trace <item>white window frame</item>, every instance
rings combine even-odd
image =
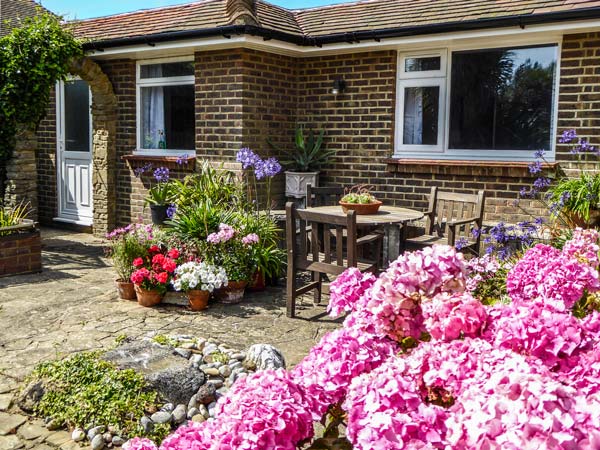
[[[141,90],[144,87],[173,86],[184,85],[195,85],[195,75],[171,77],[141,79],[141,67],[145,65],[150,65],[166,63],[185,62],[194,62],[194,55],[180,57],[162,58],[137,61],[136,66],[136,147],[135,153],[141,155],[168,156],[182,156],[184,155],[195,156],[195,150],[175,149],[148,149],[142,148],[142,129]]]
[[[556,139],[552,138],[556,135],[558,116],[558,103],[560,80],[560,58],[562,47],[562,39],[554,37],[547,39],[543,39],[530,42],[517,41],[513,42],[509,41],[489,43],[455,45],[451,45],[444,49],[404,52],[398,52],[398,65],[396,103],[396,127],[395,144],[393,158],[457,160],[502,161],[513,162],[534,160],[534,150],[455,149],[449,149],[452,56],[454,52],[473,50],[484,50],[498,48],[511,48],[555,46],[556,50],[555,82],[553,92],[550,149],[546,149],[546,160],[552,163],[555,159]],[[438,131],[443,133],[442,145],[432,146],[403,145],[404,93],[404,88],[414,86],[417,80],[426,80],[431,85],[437,77],[443,80],[445,89],[440,89],[440,96],[444,95],[440,109],[440,116],[443,116],[443,121]],[[405,72],[405,59],[410,58],[435,56],[436,54],[442,56],[441,71]]]

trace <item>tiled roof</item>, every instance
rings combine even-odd
[[[233,2],[235,11],[246,8],[252,20],[248,23],[263,28],[293,35],[315,38],[333,34],[390,29],[399,29],[420,26],[467,22],[515,16],[532,16],[554,12],[565,12],[588,8],[600,8],[600,0],[368,0],[307,9],[289,10],[261,0],[256,0],[254,9],[247,6],[253,4],[252,0],[204,0],[187,4],[146,10],[74,22],[76,35],[94,41],[134,37],[172,32],[210,29],[235,23],[229,12]]]
[[[34,16],[39,5],[32,0],[0,0],[0,36],[7,34],[11,28],[18,24],[23,18]]]

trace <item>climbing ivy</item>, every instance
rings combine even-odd
[[[0,168],[4,168],[13,151],[15,143],[15,134],[19,125],[35,128],[43,117],[49,102],[51,89],[57,81],[66,78],[70,61],[83,55],[81,43],[75,38],[70,29],[60,22],[60,18],[40,10],[37,16],[25,19],[20,27],[12,29],[10,33],[0,39]],[[4,186],[3,177],[0,170],[0,192]]]

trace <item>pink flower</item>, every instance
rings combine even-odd
[[[259,236],[255,233],[251,233],[242,238],[242,243],[246,245],[251,245],[255,244],[259,242]]]
[[[349,268],[334,280],[330,285],[330,297],[328,307],[329,315],[333,317],[339,316],[345,312],[349,312],[355,309],[356,304],[361,298],[367,289],[371,287],[377,278],[371,273],[364,273],[356,268]]]
[[[478,337],[482,329],[486,323],[487,315],[485,308],[480,302],[467,293],[453,294],[443,293],[433,298],[431,302],[425,302],[422,304],[423,314],[425,318],[425,325],[431,336],[435,339],[448,341],[465,337]]]
[[[589,265],[595,268],[599,267],[600,263],[598,254],[600,250],[600,246],[598,244],[600,237],[599,232],[594,229],[586,229],[576,228],[573,232],[573,237],[568,241],[565,244],[562,251],[563,255]]]
[[[146,438],[142,438],[136,437],[126,442],[123,446],[123,450],[157,450],[156,445],[150,440]]]
[[[144,265],[144,261],[143,258],[139,257],[133,260],[133,266],[138,268],[143,266]]]
[[[219,232],[215,233],[212,233],[207,236],[207,242],[214,244],[224,243],[228,241],[234,237],[236,233],[234,228],[229,225],[221,223],[219,226]]]

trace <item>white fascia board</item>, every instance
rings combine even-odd
[[[565,34],[600,31],[600,20],[590,20],[538,25],[529,25],[522,28],[518,26],[460,32],[421,35],[384,39],[380,42],[369,40],[351,44],[347,43],[327,44],[322,47],[300,46],[274,39],[270,40],[252,36],[220,37],[184,40],[168,42],[157,42],[151,46],[147,44],[109,48],[103,51],[93,51],[89,55],[97,59],[111,59],[120,58],[143,59],[156,57],[189,54],[195,52],[244,47],[297,57],[308,57],[332,54],[338,54],[393,49],[434,48],[451,43],[474,41],[483,45],[488,41],[497,43],[498,39],[505,39],[513,43],[546,37],[558,37]]]

